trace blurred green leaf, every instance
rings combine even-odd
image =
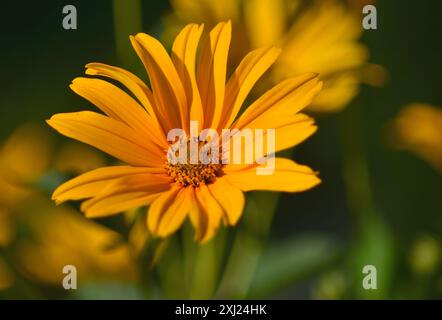
[[[216,296],[222,299],[243,299],[247,296],[256,267],[259,260],[268,237],[268,235],[279,198],[279,193],[271,192],[254,192],[247,195],[246,205],[243,219],[234,238],[232,247],[230,251],[225,270],[218,289]]]
[[[177,236],[173,236],[165,240],[162,240],[163,245],[162,249],[158,244],[156,248],[151,247],[147,254],[151,256],[147,259],[152,261],[147,264],[152,266],[145,270],[140,270],[143,272],[154,272],[158,279],[158,284],[161,289],[161,299],[183,299],[186,295],[187,290],[185,281],[183,281],[184,277],[184,272],[183,259],[181,249],[181,245]],[[158,260],[155,266],[151,264],[156,260]],[[153,241],[162,241],[157,239],[152,240]]]
[[[78,289],[72,291],[71,297],[74,299],[81,300],[138,300],[143,299],[143,295],[141,291],[135,285],[128,283],[122,283],[105,282],[101,283],[91,283],[83,284],[79,283]]]
[[[296,282],[317,272],[330,265],[338,256],[341,251],[335,240],[328,236],[322,235],[304,235],[289,239],[284,242],[272,244],[266,251],[262,257],[259,263],[251,285],[249,298],[268,298],[273,294],[286,288],[291,286]]]
[[[396,256],[393,236],[384,221],[373,214],[370,219],[366,219],[362,224],[358,239],[353,250],[353,254],[350,259],[350,269],[352,272],[354,280],[354,289],[355,297],[359,299],[384,299],[389,297],[390,293]],[[363,288],[362,284],[363,278],[368,275],[362,273],[363,267],[370,264],[376,268],[377,290],[368,290]]]

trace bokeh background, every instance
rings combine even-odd
[[[442,71],[441,18],[442,2],[435,0],[402,2],[377,0],[378,29],[363,32],[362,41],[370,49],[370,61],[384,67],[389,79],[383,86],[374,87],[363,84],[359,94],[340,112],[314,115],[320,129],[315,135],[294,150],[293,156],[299,163],[306,163],[320,172],[322,184],[309,192],[276,196],[263,193],[250,198],[246,212],[238,228],[221,231],[218,242],[202,247],[186,241],[186,227],[163,247],[158,260],[149,250],[148,240],[140,211],[95,221],[87,220],[78,212],[78,203],[56,208],[49,198],[53,188],[68,178],[112,161],[102,154],[82,145],[71,142],[50,130],[44,121],[55,113],[93,109],[90,104],[73,93],[68,86],[73,78],[84,74],[84,65],[90,62],[102,62],[127,68],[146,80],[145,72],[130,47],[127,35],[145,31],[167,42],[167,21],[172,9],[168,1],[133,1],[97,1],[42,1],[26,3],[8,2],[1,11],[0,27],[2,38],[1,62],[0,129],[1,148],[0,159],[0,298],[8,299],[187,298],[372,299],[421,299],[442,298],[442,181],[439,167],[418,153],[398,147],[394,121],[407,104],[418,102],[442,107],[441,75]],[[62,267],[72,263],[78,267],[78,289],[69,291],[62,289]],[[74,4],[78,11],[78,30],[62,29],[62,7],[68,4]],[[377,290],[363,290],[363,265],[374,265],[377,269]],[[440,150],[442,121],[436,134],[434,150]],[[418,133],[424,128],[410,124],[408,131]]]

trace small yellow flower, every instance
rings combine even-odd
[[[62,268],[68,264],[75,264],[86,280],[94,280],[117,274],[125,274],[124,280],[135,278],[134,266],[127,245],[119,245],[111,249],[104,247],[115,243],[117,234],[80,216],[76,211],[63,207],[54,208],[51,201],[38,190],[36,184],[48,170],[54,169],[58,172],[79,174],[103,165],[104,161],[99,153],[92,148],[77,142],[64,144],[59,152],[53,153],[53,142],[47,127],[31,123],[25,123],[16,128],[10,136],[1,144],[0,151],[0,248],[7,248],[14,251],[13,255],[20,266],[19,270],[35,279],[46,283],[60,285]],[[14,274],[7,263],[7,259],[0,256],[0,290],[9,289],[14,283]],[[23,235],[19,237],[16,231],[22,228],[31,232],[33,241]]]
[[[33,233],[35,239],[19,239],[15,254],[17,262],[26,276],[41,282],[53,285],[60,285],[63,276],[62,271],[65,265],[74,265],[83,283],[109,279],[125,281],[135,280],[137,276],[134,260],[129,245],[125,244],[119,234],[90,220],[86,219],[74,210],[68,207],[51,208],[49,202],[45,199],[35,200],[39,207],[33,212],[30,208],[30,212],[33,216],[29,226]]]
[[[417,238],[414,242],[409,255],[409,262],[412,269],[416,274],[423,275],[428,275],[433,273],[438,267],[440,261],[441,255],[441,250],[439,242],[434,238],[429,235],[424,234]]]
[[[442,173],[442,111],[440,108],[421,103],[408,104],[403,108],[397,117],[390,125],[390,132],[393,144],[396,148],[407,150],[412,152],[429,163],[440,173]]]
[[[0,247],[7,247],[13,240],[15,235],[16,217],[16,210],[25,203],[34,192],[31,185],[36,182],[47,168],[50,162],[50,157],[51,145],[47,128],[35,124],[27,123],[17,128],[8,139],[3,142],[0,148]]]
[[[186,0],[171,0],[173,13],[166,17],[166,38],[175,33],[181,24],[196,21],[204,22],[210,26],[222,20],[231,19],[235,28],[239,30],[233,39],[233,54],[230,59],[235,66],[245,53],[258,47],[276,45],[284,48],[281,55],[266,80],[276,83],[285,78],[312,71],[319,72],[324,82],[324,89],[307,109],[317,112],[337,112],[344,108],[358,93],[360,83],[364,82],[374,85],[380,85],[386,81],[386,72],[382,67],[368,63],[368,48],[359,41],[362,31],[362,12],[335,0],[288,1],[284,0],[225,0],[221,1],[201,0],[190,1]]]
[[[200,52],[197,64],[196,55],[203,26],[189,23],[174,40],[171,57],[158,41],[149,35],[140,33],[130,38],[133,46],[146,68],[150,79],[151,89],[132,73],[119,68],[99,63],[87,64],[86,75],[108,77],[119,82],[129,90],[131,95],[107,81],[96,78],[76,78],[70,86],[74,91],[97,106],[105,115],[88,111],[54,115],[47,123],[62,134],[91,145],[113,156],[127,165],[100,168],[81,175],[63,184],[54,191],[53,198],[56,202],[87,199],[81,206],[87,217],[98,217],[114,214],[136,207],[149,205],[147,220],[149,230],[156,236],[165,237],[175,232],[188,216],[196,231],[196,239],[201,242],[209,240],[214,234],[222,221],[228,225],[236,225],[242,213],[244,204],[244,192],[254,190],[297,192],[312,188],[320,182],[314,171],[289,159],[275,158],[275,172],[271,175],[256,175],[257,163],[249,164],[172,164],[168,159],[168,151],[171,145],[166,138],[171,129],[181,128],[188,133],[190,121],[197,121],[199,128],[213,128],[218,131],[225,128],[246,129],[273,128],[276,136],[275,152],[295,146],[315,132],[316,126],[311,118],[298,112],[308,105],[322,87],[317,74],[307,73],[281,82],[254,102],[238,117],[239,111],[253,86],[278,57],[280,50],[273,47],[261,48],[248,53],[226,83],[226,72],[231,33],[231,22],[221,22],[213,28]]]
[[[1,144],[0,151],[0,247],[7,247],[14,239],[18,215],[26,204],[32,201],[32,197],[39,193],[36,184],[43,176],[45,172],[53,168],[59,172],[70,174],[78,174],[102,166],[104,162],[100,154],[90,147],[79,143],[63,145],[60,152],[54,154],[55,162],[52,163],[51,158],[53,154],[53,143],[48,128],[40,124],[24,123],[15,129],[11,135]]]

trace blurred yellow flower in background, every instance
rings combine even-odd
[[[39,209],[27,208],[31,221],[30,225],[33,232],[34,239],[21,239],[17,245],[16,256],[19,266],[26,276],[44,283],[54,285],[60,285],[64,276],[62,272],[64,266],[71,265],[76,267],[79,279],[81,283],[106,280],[133,281],[136,277],[136,265],[128,245],[122,242],[121,236],[117,233],[90,220],[85,218],[76,211],[65,206],[55,207],[45,199],[33,199],[33,205],[37,204]]]
[[[78,174],[86,172],[105,165],[106,163],[105,159],[95,150],[88,146],[77,142],[68,142],[63,144],[60,149],[57,153],[54,158],[53,169],[60,173],[69,174]]]
[[[2,145],[0,152],[0,246],[7,246],[14,236],[15,228],[15,212],[26,200],[29,196],[33,194],[32,184],[36,182],[49,166],[52,149],[52,143],[48,131],[40,125],[28,123],[18,127]]]
[[[416,274],[423,275],[428,275],[439,269],[438,268],[441,258],[441,250],[439,242],[433,237],[429,235],[425,234],[419,236],[414,242],[410,251],[409,258],[409,262],[412,269]]]
[[[358,92],[360,83],[364,82],[373,85],[382,85],[386,80],[386,72],[382,67],[368,63],[369,54],[366,46],[358,41],[363,32],[361,22],[362,16],[359,3],[348,6],[337,0],[308,1],[296,0],[226,0],[222,1],[200,0],[195,1],[179,0],[171,0],[173,12],[165,17],[166,28],[165,37],[170,39],[183,24],[194,21],[212,26],[222,20],[231,19],[235,28],[239,30],[232,39],[233,47],[230,64],[236,65],[245,53],[258,47],[274,45],[282,47],[283,51],[266,80],[276,83],[285,78],[295,76],[304,72],[318,72],[324,82],[324,89],[307,109],[316,112],[337,112],[346,106]]]
[[[116,243],[116,233],[85,218],[74,210],[66,207],[56,207],[37,186],[44,174],[51,170],[65,174],[78,174],[105,165],[105,160],[98,152],[89,147],[77,142],[72,142],[61,145],[58,151],[54,151],[54,143],[47,128],[33,123],[26,123],[19,126],[2,145],[0,151],[0,247],[13,246],[14,254],[18,260],[15,265],[20,266],[20,270],[33,279],[56,285],[61,284],[63,265],[74,264],[79,268],[84,281],[117,274],[121,274],[126,278],[134,278],[134,266],[130,260],[128,247],[121,245],[111,248],[105,248]],[[0,290],[9,288],[14,282],[15,276],[5,259],[0,256]],[[14,235],[20,224],[33,232],[28,235],[18,238]]]
[[[53,169],[65,174],[79,174],[105,164],[103,157],[90,147],[75,143],[63,144],[58,152],[54,153],[54,143],[47,128],[35,123],[26,123],[19,126],[2,145],[0,151],[0,246],[7,246],[14,236],[17,214],[30,198],[42,192],[36,187],[37,182],[48,170]]]
[[[242,215],[244,204],[244,192],[254,190],[297,192],[312,188],[320,182],[314,171],[289,159],[277,158],[273,175],[256,175],[257,163],[249,165],[223,164],[170,164],[166,156],[171,144],[165,138],[171,129],[181,128],[189,134],[189,120],[198,121],[200,129],[213,128],[218,131],[225,128],[250,129],[275,128],[276,141],[275,152],[293,147],[317,131],[312,118],[298,112],[310,103],[322,86],[317,74],[308,73],[283,81],[261,96],[238,118],[238,113],[253,86],[278,57],[280,50],[273,47],[257,49],[247,54],[226,84],[227,61],[231,37],[231,22],[221,22],[211,30],[196,62],[197,48],[204,27],[194,24],[187,25],[174,40],[171,58],[160,42],[148,35],[140,33],[130,39],[135,50],[145,66],[151,82],[152,90],[133,74],[120,68],[97,63],[87,65],[86,74],[109,77],[123,84],[137,100],[111,83],[97,78],[76,78],[70,86],[74,91],[94,104],[107,115],[87,111],[54,115],[47,123],[62,134],[93,146],[129,165],[105,167],[85,173],[63,184],[54,191],[53,198],[56,202],[87,199],[81,206],[87,217],[107,216],[148,204],[147,224],[151,233],[160,237],[166,237],[175,232],[188,216],[196,231],[196,239],[201,242],[211,239],[222,222],[234,226]]]
[[[50,153],[52,149],[52,144],[47,129],[37,124],[28,123],[20,126],[1,144],[0,153],[0,248],[4,248],[10,245],[15,238],[17,223],[17,214],[20,208],[31,196],[34,192],[31,186],[41,176],[48,166],[50,161]],[[13,285],[15,276],[5,259],[0,256],[0,290],[6,289]]]
[[[318,282],[312,291],[313,297],[319,300],[336,300],[343,299],[348,285],[348,279],[346,279],[346,275],[341,272],[335,270],[330,272],[327,272],[319,277]]]
[[[395,147],[401,149],[410,151],[414,153],[419,157],[431,164],[439,173],[442,173],[442,112],[441,108],[422,103],[414,103],[403,107],[398,116],[392,122],[389,127],[390,140]]]

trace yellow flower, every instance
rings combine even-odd
[[[51,145],[47,129],[35,124],[28,123],[20,126],[13,133],[2,145],[0,149],[0,247],[4,247],[10,244],[14,237],[16,220],[15,212],[34,192],[29,184],[35,183],[47,168],[50,161],[50,155]]]
[[[440,108],[421,103],[415,103],[407,105],[403,108],[397,117],[390,125],[390,132],[393,145],[398,148],[411,151],[432,165],[440,173],[442,173],[442,111]]]
[[[66,144],[54,156],[55,160],[52,164],[53,144],[48,128],[32,123],[25,123],[16,128],[10,136],[2,144],[0,150],[0,247],[6,246],[14,239],[17,214],[39,190],[35,187],[36,182],[51,168],[55,168],[59,172],[71,174],[78,174],[102,166],[104,162],[100,155],[90,147],[77,143]]]
[[[49,169],[54,169],[58,172],[78,174],[102,166],[104,162],[100,154],[92,148],[77,142],[64,144],[59,152],[53,153],[53,145],[48,128],[32,123],[26,123],[19,126],[2,144],[0,150],[0,248],[6,247],[17,255],[20,266],[19,270],[40,281],[59,285],[63,276],[62,271],[66,264],[75,264],[85,280],[93,280],[117,274],[125,274],[125,279],[134,277],[134,267],[129,255],[128,246],[120,245],[114,249],[104,247],[115,243],[117,234],[86,219],[73,210],[62,207],[54,208],[51,201],[39,191],[35,184]],[[7,264],[7,259],[0,256],[0,290],[6,289],[13,285],[14,274]],[[32,237],[37,243],[32,242],[25,236],[17,236],[16,229],[33,230]]]
[[[308,73],[281,82],[254,102],[238,117],[239,111],[253,86],[278,57],[280,50],[271,46],[252,51],[244,58],[226,84],[226,68],[231,35],[231,22],[222,22],[212,29],[196,63],[196,54],[203,27],[195,24],[188,24],[174,40],[171,58],[160,42],[148,35],[142,33],[130,38],[134,48],[147,70],[152,89],[131,73],[120,68],[98,63],[87,64],[86,74],[107,77],[120,82],[130,91],[131,95],[107,81],[96,78],[76,78],[70,86],[74,91],[97,106],[105,115],[88,111],[54,115],[47,123],[62,134],[91,145],[115,157],[128,165],[99,168],[81,175],[63,184],[54,191],[53,198],[58,204],[70,200],[88,199],[81,206],[87,217],[99,217],[118,213],[139,206],[148,205],[147,224],[150,232],[160,237],[165,237],[175,232],[188,216],[196,231],[196,239],[201,242],[209,240],[222,222],[228,225],[236,225],[242,213],[244,204],[244,191],[259,190],[297,192],[309,189],[321,182],[314,171],[289,159],[275,158],[275,172],[271,175],[257,175],[255,170],[263,165],[256,164],[203,164],[172,164],[168,159],[168,151],[171,146],[166,137],[170,130],[180,128],[189,133],[189,121],[197,121],[199,128],[213,128],[219,131],[225,128],[248,129],[273,128],[276,136],[275,152],[295,146],[315,132],[316,126],[311,118],[298,112],[308,105],[322,87],[317,74]],[[242,154],[246,147],[241,143]],[[255,140],[263,138],[254,135]]]
[[[319,112],[336,112],[344,108],[359,91],[359,85],[363,81],[373,85],[380,85],[385,81],[386,73],[382,67],[368,63],[368,49],[358,41],[362,33],[361,18],[361,11],[348,7],[336,0],[307,1],[265,0],[225,0],[221,1],[201,0],[192,1],[182,0],[171,0],[174,13],[166,17],[166,38],[175,33],[179,26],[190,21],[204,22],[210,26],[221,20],[232,19],[234,25],[239,31],[233,39],[233,54],[230,61],[235,65],[245,53],[258,47],[276,45],[283,48],[282,53],[266,80],[276,83],[285,78],[312,71],[320,73],[324,83],[324,88],[308,109]]]
[[[119,234],[90,220],[86,219],[74,210],[64,206],[57,208],[51,207],[46,199],[34,199],[34,203],[38,205],[37,212],[32,212],[32,208],[28,209],[32,215],[30,225],[35,239],[19,239],[15,255],[21,271],[28,277],[52,285],[60,285],[64,276],[63,269],[65,265],[74,265],[82,282],[98,281],[108,279],[130,281],[136,279],[136,271],[134,258],[131,254],[129,245],[124,244]]]

